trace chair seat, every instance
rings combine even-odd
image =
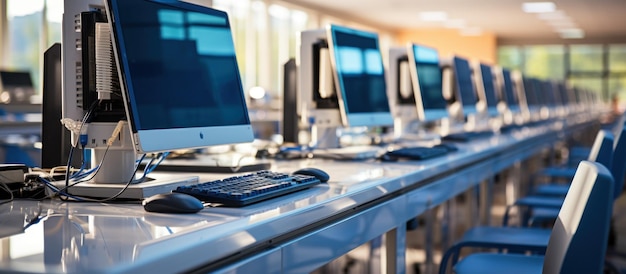
[[[566,195],[568,190],[569,190],[569,184],[559,184],[551,183],[549,184],[541,185],[535,188],[535,194],[543,195],[560,196],[564,196]]]
[[[542,273],[543,267],[544,256],[538,255],[505,254],[498,254],[481,253],[477,254],[473,254],[466,257],[454,266],[454,272],[458,274],[487,274],[492,273],[503,274],[525,274]]]
[[[463,246],[495,248],[505,248],[510,251],[518,249],[524,251],[545,252],[549,240],[551,229],[520,227],[500,227],[480,226],[472,228],[465,233],[459,243],[463,243]]]

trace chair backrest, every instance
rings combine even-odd
[[[592,146],[587,160],[592,162],[596,162],[600,163],[606,167],[612,167],[613,153],[614,136],[610,130],[600,130],[597,135]]]
[[[613,153],[613,158],[611,168],[611,173],[614,179],[614,199],[617,199],[620,195],[624,186],[624,178],[626,174],[626,128],[623,127],[616,137],[615,145]]]
[[[582,161],[579,165],[552,230],[546,252],[543,267],[543,273],[602,273],[606,248],[613,201],[613,179],[608,169],[597,163],[586,161]]]

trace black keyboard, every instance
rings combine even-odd
[[[456,147],[449,145],[439,145],[432,147],[409,147],[401,148],[389,151],[384,154],[381,159],[383,160],[392,161],[402,159],[415,160],[419,160],[428,159],[444,155],[452,151],[456,151]]]
[[[474,132],[467,132],[453,133],[442,137],[442,140],[449,141],[458,141],[465,142],[476,139],[492,136],[494,132],[490,131],[478,131]]]
[[[290,175],[288,174],[264,170],[253,173],[193,185],[177,187],[174,192],[189,194],[205,202],[218,203],[228,206],[239,207],[269,199],[308,188],[322,182],[315,177],[311,176],[298,174]]]

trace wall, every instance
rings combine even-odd
[[[418,29],[402,30],[397,33],[397,42],[402,45],[408,42],[413,42],[433,47],[439,50],[440,56],[447,57],[453,54],[457,54],[466,58],[492,64],[497,64],[497,40],[495,35],[487,32],[483,32],[477,35],[463,35],[457,29],[437,28],[429,28],[427,29]]]

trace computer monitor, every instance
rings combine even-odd
[[[477,107],[478,99],[474,84],[472,80],[472,73],[471,68],[467,59],[457,56],[453,56],[452,65],[454,73],[454,83],[453,87],[456,101],[460,103],[465,116],[477,115],[478,111]]]
[[[30,103],[30,98],[34,93],[34,87],[32,81],[30,72],[26,71],[0,71],[0,103]]]
[[[386,91],[386,84],[384,67],[378,41],[378,35],[374,33],[330,24],[327,29],[327,39],[330,52],[332,72],[334,76],[342,122],[345,127],[374,126],[393,126],[393,120]]]
[[[131,0],[109,0],[105,2],[108,22],[95,22],[97,46],[103,46],[94,53],[100,60],[96,59],[96,82],[113,83],[107,89],[111,90],[110,98],[99,99],[95,110],[107,102],[114,102],[104,106],[114,106],[120,102],[123,115],[116,120],[125,120],[128,124],[118,137],[120,154],[133,155],[132,160],[116,158],[118,154],[100,153],[108,147],[98,140],[98,133],[110,134],[115,125],[110,123],[93,123],[89,125],[89,138],[97,141],[88,143],[86,147],[94,149],[95,161],[107,158],[98,173],[121,173],[115,169],[102,169],[112,162],[122,162],[116,166],[124,171],[134,170],[136,153],[158,152],[253,141],[253,136],[236,59],[234,44],[227,14],[221,11],[179,1]],[[83,94],[72,94],[80,91],[79,75],[73,74],[69,79],[74,89],[65,88],[64,95],[70,99],[64,99],[64,112],[74,119],[83,117],[85,110],[71,99],[84,98]],[[82,41],[82,49],[74,48],[73,35],[64,33],[64,44],[72,58],[64,60],[64,72],[74,73],[79,70],[71,70],[74,63],[83,66],[92,64],[79,63],[80,50],[88,49],[87,41]],[[104,12],[101,6],[94,9],[87,3],[70,3],[66,8],[64,16],[64,30],[72,30],[75,14],[87,9],[97,12]],[[119,76],[119,88],[112,80]],[[112,46],[107,49],[107,36]]]
[[[476,70],[474,74],[477,84],[477,89],[478,93],[481,103],[485,108],[488,115],[493,117],[498,115],[498,99],[495,88],[496,84],[494,80],[494,73],[491,66],[483,63],[479,63]]]
[[[413,44],[409,44],[407,47],[410,74],[415,97],[418,116],[421,121],[429,122],[443,119],[449,117],[447,106],[447,102],[443,96],[443,82],[438,51],[436,49],[421,45]]]
[[[523,89],[523,90],[529,110],[530,111],[532,112],[537,110],[539,105],[539,100],[535,91],[535,84],[532,78],[528,77],[522,77]]]
[[[557,81],[556,83],[556,87],[559,99],[560,99],[560,104],[564,106],[566,110],[569,106],[570,102],[570,97],[568,89],[566,85],[563,81]]]
[[[543,80],[542,83],[543,88],[542,90],[544,94],[542,95],[545,99],[546,106],[548,107],[550,114],[550,116],[558,116],[559,110],[559,100],[555,91],[554,83],[550,80]]]
[[[502,69],[501,74],[502,72],[502,84],[501,89],[504,100],[506,102],[506,106],[509,111],[513,113],[517,113],[521,111],[520,110],[519,99],[515,90],[515,87],[512,79],[510,70],[506,69]]]
[[[121,82],[121,88],[135,149],[139,153],[166,151],[178,149],[204,147],[214,145],[253,141],[253,136],[244,96],[228,17],[225,12],[183,2],[169,2],[145,0],[108,0],[108,7],[115,54]]]

